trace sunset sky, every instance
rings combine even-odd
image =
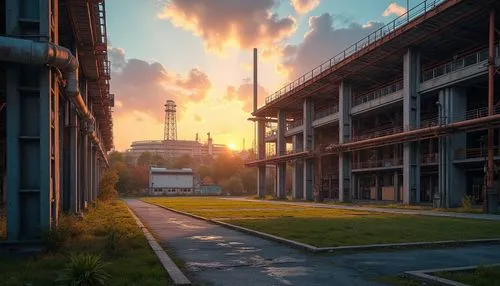
[[[112,64],[112,76],[111,87],[116,99],[114,111],[114,137],[116,150],[126,150],[132,141],[163,139],[163,104],[168,98],[177,102],[177,126],[179,139],[194,140],[196,132],[205,142],[207,131],[211,133],[215,143],[232,145],[241,150],[244,137],[246,142],[246,148],[250,148],[253,140],[253,124],[247,120],[252,109],[252,48],[259,47],[259,106],[263,103],[266,96],[273,93],[286,83],[313,68],[371,32],[405,12],[406,0],[391,1],[385,0],[119,0],[106,0],[110,60]],[[410,7],[418,4],[421,0],[410,0]]]

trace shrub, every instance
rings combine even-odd
[[[99,190],[99,196],[97,197],[101,200],[106,201],[112,200],[118,196],[117,190],[116,192],[115,186],[118,181],[118,176],[116,172],[108,170],[103,175],[100,181]]]
[[[68,268],[64,269],[60,276],[56,281],[59,285],[78,286],[86,286],[105,285],[106,281],[110,279],[111,277],[105,269],[105,265],[102,261],[99,255],[86,254],[71,255],[71,261]]]
[[[71,225],[70,221],[63,218],[60,223],[56,226],[42,232],[42,241],[44,244],[46,252],[55,253],[59,252],[63,248],[65,244],[69,239],[72,234]]]
[[[113,227],[109,227],[106,231],[106,239],[105,248],[108,253],[112,255],[114,255],[117,253],[122,235],[122,233],[117,229]]]
[[[470,210],[472,207],[472,197],[470,196],[464,195],[464,197],[462,199],[462,207],[466,210]]]

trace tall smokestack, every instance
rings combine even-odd
[[[258,87],[257,68],[257,48],[254,48],[253,53],[253,61],[254,59],[253,68],[253,73],[254,71],[253,78],[253,91],[254,96],[253,109],[254,113],[257,109],[257,105],[258,91]]]

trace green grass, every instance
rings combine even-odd
[[[434,286],[437,284],[431,284],[423,282],[413,279],[400,276],[385,276],[377,279],[377,281],[379,281],[392,286],[419,286],[423,285],[428,286]]]
[[[442,272],[434,273],[433,275],[455,281],[470,285],[479,286],[500,286],[500,266],[495,267],[480,267],[472,271],[464,271]]]
[[[0,256],[0,284],[5,286],[16,285],[25,285],[29,283],[33,285],[53,285],[61,270],[65,268],[69,262],[70,254],[84,252],[98,254],[103,258],[104,262],[109,263],[106,268],[113,278],[106,285],[171,285],[171,281],[168,280],[165,272],[157,258],[151,250],[144,237],[141,229],[139,229],[122,201],[117,201],[110,203],[102,203],[85,214],[84,219],[72,218],[65,218],[61,224],[68,224],[71,234],[62,251],[56,254],[42,253],[32,257]],[[106,245],[106,234],[113,227],[119,234],[116,253],[111,253]]]
[[[460,240],[482,238],[493,238],[500,237],[500,222],[465,219],[409,215],[402,215],[335,209],[318,208],[303,206],[280,204],[274,204],[270,202],[258,202],[236,201],[213,198],[145,198],[144,201],[153,203],[213,219],[223,220],[230,223],[320,247],[326,247],[388,243],[414,242],[452,240]]]

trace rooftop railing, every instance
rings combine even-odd
[[[315,120],[321,118],[325,117],[329,115],[337,113],[339,110],[337,105],[335,106],[331,106],[327,108],[320,110],[314,113],[314,118]]]
[[[422,72],[421,83],[438,77],[464,68],[478,63],[488,61],[488,49],[486,48],[464,56],[458,59],[442,64],[431,69],[426,70]],[[498,46],[496,49],[496,55],[498,55]]]
[[[362,104],[388,95],[403,89],[403,83],[402,79],[392,83],[388,85],[378,89],[369,92],[359,96],[355,97],[353,104],[353,106],[361,105]]]
[[[346,59],[346,58],[371,45],[385,36],[393,32],[397,29],[407,24],[412,20],[434,9],[438,5],[446,1],[447,0],[425,0],[394,20],[373,32],[368,35],[315,68],[297,79],[287,84],[279,90],[266,98],[265,103],[266,105],[282,97],[291,91],[299,87],[318,76],[323,72],[327,70]]]
[[[460,149],[455,152],[454,156],[454,160],[459,160],[476,159],[481,158],[483,159],[487,157],[487,152],[488,154],[487,148],[467,148],[465,149]],[[498,149],[498,146],[493,146],[494,156],[500,156],[500,149]]]
[[[403,158],[399,157],[395,157],[397,158],[391,158],[379,160],[368,160],[357,162],[353,162],[352,164],[354,169],[378,168],[386,167],[401,166],[403,163]]]
[[[353,142],[384,136],[399,133],[403,131],[403,126],[398,126],[386,125],[381,127],[374,129],[365,130],[361,132],[358,132],[361,134],[352,136],[352,137],[350,141]]]
[[[286,130],[289,130],[299,126],[303,125],[303,121],[302,119],[298,119],[298,120],[293,121],[295,122],[290,122],[286,124]]]

